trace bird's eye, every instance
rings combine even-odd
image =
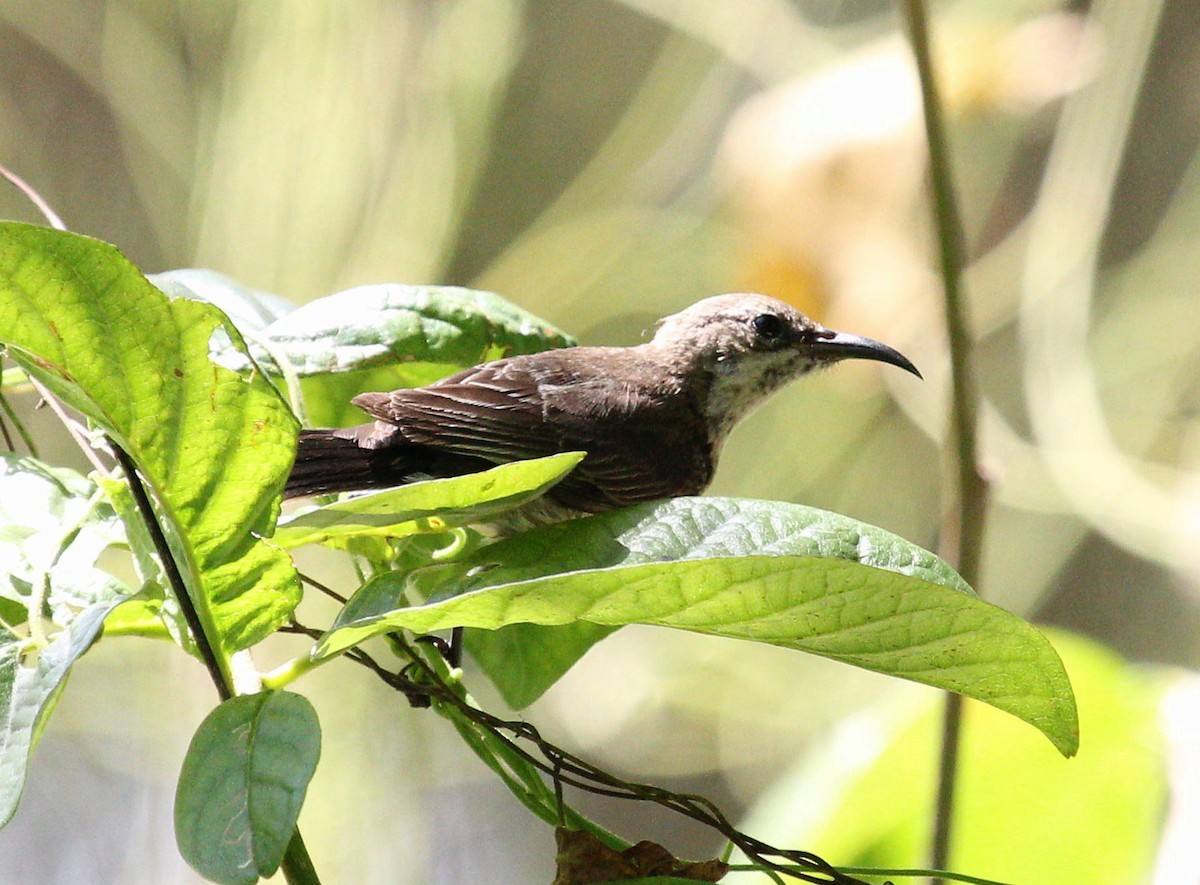
[[[752,323],[756,332],[763,338],[769,340],[776,340],[783,335],[785,328],[783,320],[775,314],[761,314],[754,317]]]

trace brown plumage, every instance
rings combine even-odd
[[[547,495],[570,511],[597,512],[649,500],[700,493],[710,484],[723,440],[736,422],[775,389],[818,366],[849,357],[885,361],[919,375],[908,359],[879,342],[823,329],[789,305],[760,295],[728,295],[709,298],[663,321],[652,341],[635,347],[580,347],[506,358],[467,369],[426,387],[360,395],[352,401],[375,419],[373,423],[345,429],[302,430],[295,464],[284,494],[291,496],[387,487],[427,477],[459,475],[510,461],[576,450],[588,452],[582,463]]]

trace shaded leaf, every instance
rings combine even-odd
[[[0,338],[15,361],[103,429],[130,453],[155,493],[176,542],[187,546],[178,553],[203,617],[208,617],[230,650],[249,646],[282,624],[299,599],[299,583],[287,554],[258,539],[272,532],[278,513],[278,497],[294,453],[296,422],[270,383],[252,368],[236,371],[214,363],[209,356],[243,349],[236,328],[213,306],[183,299],[168,301],[114,247],[82,236],[9,222],[0,224]]]
[[[241,885],[271,875],[278,869],[292,834],[320,753],[320,726],[311,704],[300,695],[284,692],[266,692],[232,698],[219,705],[205,718],[193,738],[183,763],[175,804],[175,830],[181,854],[192,867],[213,882]]]
[[[565,453],[540,459],[506,464],[468,475],[413,483],[393,489],[362,495],[305,511],[281,521],[272,540],[285,549],[311,543],[321,543],[331,539],[369,536],[394,537],[480,522],[491,516],[517,507],[540,496],[574,468],[583,457],[583,453]],[[431,527],[427,522],[432,519],[437,523]]]
[[[516,709],[522,709],[535,701],[567,672],[591,647],[615,631],[619,626],[606,626],[582,621],[551,627],[530,623],[517,623],[490,630],[474,629],[465,631],[465,648],[496,685],[508,705]]]
[[[308,414],[315,425],[333,426],[363,420],[362,414],[348,403],[351,397],[365,390],[382,390],[428,384],[463,367],[498,358],[573,344],[573,340],[561,331],[493,293],[450,287],[387,284],[358,287],[313,301],[268,326],[263,333],[275,352],[290,360],[292,370],[301,378]],[[274,362],[263,364],[269,371]]]
[[[1065,753],[1073,753],[1078,741],[1076,713],[1067,675],[1051,645],[1037,630],[1012,614],[978,599],[948,566],[932,554],[885,531],[844,517],[797,505],[715,498],[682,498],[553,525],[484,548],[461,562],[419,570],[407,578],[387,573],[368,583],[348,604],[313,653],[331,655],[374,635],[400,627],[423,633],[459,625],[490,630],[519,622],[551,626],[586,622],[608,627],[645,623],[752,640],[805,651],[982,699],[1035,725]],[[397,610],[408,584],[431,601],[422,606]],[[488,674],[504,689],[506,673],[493,671]]]
[[[364,369],[381,365],[425,363],[464,366],[517,353],[525,353],[573,343],[569,336],[495,294],[454,287],[385,284],[354,288],[313,301],[271,324],[265,334],[291,358],[294,371],[306,375]]]

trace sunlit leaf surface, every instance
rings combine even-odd
[[[582,453],[565,453],[545,458],[507,464],[473,474],[414,483],[393,489],[362,495],[305,511],[280,523],[272,540],[281,547],[290,548],[304,544],[359,537],[399,537],[424,531],[441,531],[451,527],[480,522],[537,498],[569,472],[583,457]]]
[[[239,335],[223,314],[209,305],[183,299],[169,300],[113,247],[89,238],[24,224],[0,223],[0,338],[14,360],[111,435],[132,456],[160,502],[194,592],[202,591],[201,608],[209,607],[215,628],[230,649],[250,646],[282,624],[299,599],[299,583],[288,555],[258,538],[271,533],[278,514],[278,493],[291,465],[297,423],[270,383],[251,367],[228,368],[209,359],[239,345]]]

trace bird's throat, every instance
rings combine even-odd
[[[712,373],[703,409],[704,417],[709,429],[709,440],[715,454],[719,451],[732,428],[778,389],[811,370],[813,364],[807,360],[781,360],[779,354],[745,354],[735,362],[726,363],[718,361]]]

